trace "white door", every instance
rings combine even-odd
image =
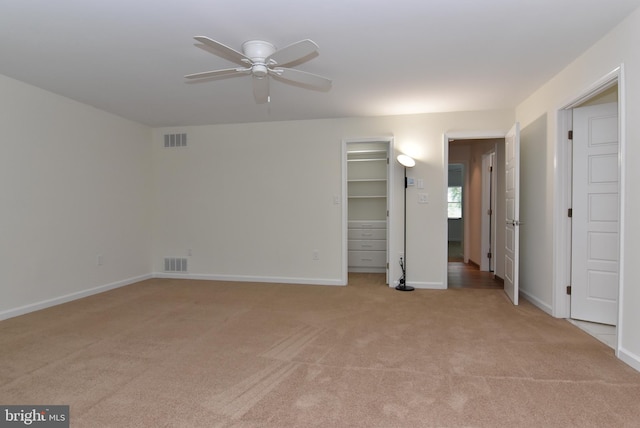
[[[619,238],[619,213],[618,120],[617,103],[610,103],[573,109],[573,178],[572,209],[572,261],[571,314],[572,318],[613,325],[617,322]]]
[[[506,293],[515,305],[518,305],[519,289],[518,285],[519,269],[519,204],[520,150],[520,136],[519,123],[516,123],[509,131],[505,137],[505,216],[506,220],[505,241],[505,270],[504,289]]]
[[[481,246],[481,257],[480,270],[492,272],[494,271],[495,236],[496,232],[495,227],[495,204],[496,178],[494,169],[495,161],[495,151],[492,151],[483,155],[482,160],[482,191]]]

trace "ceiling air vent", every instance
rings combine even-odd
[[[187,147],[187,133],[179,133],[177,134],[164,134],[164,148],[181,147]]]
[[[164,258],[164,272],[187,272],[187,258]]]

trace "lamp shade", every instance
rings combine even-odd
[[[407,168],[411,168],[415,166],[415,160],[409,156],[404,154],[400,154],[397,158],[398,162],[402,165]]]

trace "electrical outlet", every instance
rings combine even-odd
[[[426,193],[419,193],[419,200],[418,202],[422,204],[428,204],[429,202],[428,194]]]
[[[187,249],[187,256],[190,257],[192,256],[192,249]]]
[[[103,255],[102,254],[98,254],[96,257],[96,265],[98,266],[102,266],[104,261],[103,259]]]
[[[319,260],[319,252],[316,248],[316,250],[313,250],[312,257],[313,260]]]

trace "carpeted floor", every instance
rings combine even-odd
[[[611,349],[566,321],[552,318],[526,302],[514,308],[500,289],[417,290],[407,294],[385,287],[379,275],[353,274],[347,287],[217,282],[155,279],[0,322],[0,404],[70,404],[72,427],[566,427],[636,427],[640,422],[640,374],[615,358]]]

